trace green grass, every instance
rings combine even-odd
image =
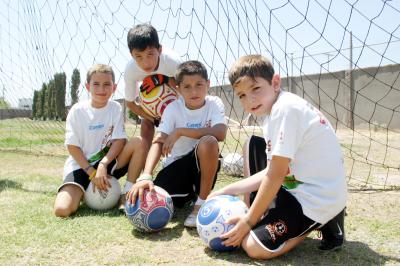
[[[314,233],[297,248],[283,257],[267,262],[250,260],[242,250],[228,253],[219,253],[206,248],[197,235],[196,230],[185,229],[182,224],[190,209],[178,209],[171,223],[162,231],[151,234],[141,233],[134,230],[126,218],[116,210],[101,212],[92,211],[82,204],[77,213],[68,219],[57,218],[53,215],[52,210],[57,188],[61,181],[62,170],[65,158],[59,157],[37,156],[11,152],[2,152],[0,157],[3,167],[0,168],[0,208],[1,212],[0,235],[0,265],[64,264],[117,265],[131,264],[136,265],[154,265],[158,264],[177,265],[230,265],[234,264],[249,265],[387,265],[400,264],[400,191],[351,192],[349,196],[348,213],[346,220],[347,241],[343,249],[337,252],[321,252],[317,250],[318,236]],[[221,176],[216,187],[223,186],[239,178]]]

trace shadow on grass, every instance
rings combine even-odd
[[[396,264],[400,263],[400,258],[392,256],[388,256],[380,254],[370,248],[367,244],[356,241],[347,241],[341,249],[336,251],[322,251],[317,248],[320,240],[308,238],[293,250],[286,254],[270,261],[256,260],[250,259],[242,249],[230,252],[216,252],[207,247],[204,250],[207,255],[213,259],[222,260],[233,263],[249,265],[264,265],[268,264],[279,265],[286,265],[290,264],[297,265],[368,265],[382,265],[388,263],[392,263]]]
[[[50,196],[55,196],[57,192],[53,191],[36,189],[28,189],[24,188],[22,184],[19,182],[7,179],[1,179],[0,182],[0,192],[1,192],[8,189],[14,189],[29,193],[35,193],[44,194]]]
[[[72,219],[80,217],[101,216],[112,217],[124,216],[124,214],[119,211],[116,207],[108,210],[94,210],[90,208],[84,203],[82,202],[77,211],[77,212],[70,216],[71,220]]]
[[[22,190],[22,184],[18,182],[16,182],[12,180],[5,179],[1,179],[0,182],[0,192],[7,189],[15,189]]]

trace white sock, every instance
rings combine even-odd
[[[198,196],[196,203],[195,201],[195,205],[200,205],[200,206],[206,201],[204,200],[199,197]]]
[[[127,193],[128,192],[129,192],[133,185],[133,183],[127,180],[126,181],[124,188],[121,193],[122,195]]]

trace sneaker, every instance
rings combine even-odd
[[[118,205],[118,210],[123,213],[125,213],[125,206],[126,198],[125,194],[122,194],[120,197]]]
[[[194,228],[196,227],[197,215],[201,206],[202,205],[194,205],[193,209],[189,216],[185,219],[184,224],[185,227],[189,227]]]
[[[322,239],[318,248],[321,250],[337,250],[341,248],[344,242],[345,236],[344,227],[344,223],[345,209],[342,211],[321,228],[320,230],[322,234]]]

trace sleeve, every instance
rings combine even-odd
[[[211,126],[213,126],[217,124],[224,124],[226,125],[227,123],[225,115],[225,109],[224,105],[222,101],[219,97],[215,97],[213,102],[213,107],[211,119]]]
[[[170,134],[172,133],[175,128],[175,118],[174,113],[178,113],[174,110],[176,110],[175,105],[176,104],[172,103],[167,106],[162,115],[160,123],[157,131],[160,132],[162,132],[169,135]]]
[[[76,127],[79,127],[79,123],[77,123],[77,117],[76,112],[77,114],[76,108],[73,107],[69,112],[66,119],[66,125],[65,142],[65,146],[70,145],[81,147],[81,143],[79,139],[79,134],[78,136],[79,129]]]
[[[116,117],[114,124],[114,130],[112,135],[112,139],[127,139],[127,137],[124,125],[123,111],[121,106],[117,101],[116,104],[116,108],[113,109],[115,110],[113,113],[114,117]]]
[[[124,74],[125,88],[125,99],[128,101],[133,102],[138,96],[138,91],[137,80],[134,74],[134,71],[132,65],[135,62],[131,61],[127,64]]]
[[[300,111],[294,108],[288,108],[283,111],[275,118],[271,122],[268,127],[269,134],[272,145],[271,155],[281,156],[288,158],[293,159],[300,145],[304,135],[305,131],[305,127],[301,126],[302,124],[306,124],[301,117]]]

